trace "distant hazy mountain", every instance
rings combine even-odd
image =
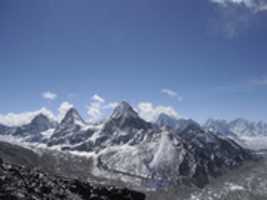
[[[222,134],[231,135],[235,135],[240,137],[245,136],[251,136],[249,137],[258,136],[267,136],[267,123],[261,122],[263,121],[256,122],[252,122],[245,119],[240,118],[232,121],[220,120],[209,119],[204,125],[205,128],[214,132],[218,132]]]
[[[196,128],[200,128],[200,125],[196,122],[191,119],[177,119],[173,117],[163,113],[161,114],[160,114],[156,122],[160,127],[165,127],[173,129],[179,132],[181,132],[187,129],[187,128],[191,128],[195,127]]]
[[[236,133],[232,132],[228,123],[226,120],[222,120],[208,119],[204,125],[205,126],[203,126],[205,130],[213,132],[217,134],[217,135],[228,136],[234,136],[235,134]]]

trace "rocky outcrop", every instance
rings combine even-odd
[[[52,177],[45,173],[37,169],[29,168],[25,168],[21,166],[13,165],[6,163],[0,158],[0,199],[11,200],[61,200],[59,199],[66,200],[145,200],[145,195],[141,193],[128,190],[129,189],[121,189],[113,187],[103,186],[99,186],[93,185],[89,183],[81,182],[78,180],[73,180],[60,177]]]

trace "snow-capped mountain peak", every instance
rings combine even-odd
[[[207,120],[203,127],[204,127],[205,130],[210,131],[216,133],[220,135],[231,136],[235,134],[232,132],[228,123],[226,120],[222,120],[212,119],[211,118]]]
[[[111,116],[112,119],[127,118],[138,118],[138,114],[134,110],[126,101],[122,101],[114,110]]]
[[[31,124],[42,125],[46,125],[51,126],[51,123],[55,123],[51,121],[53,120],[51,120],[45,115],[41,113],[42,114],[40,114],[36,116],[32,119]]]
[[[84,121],[78,112],[75,108],[70,108],[61,122],[61,125],[65,125],[74,124],[79,126],[82,127],[86,125],[85,121]]]
[[[140,117],[139,117],[138,113],[134,111],[134,110],[127,102],[123,101],[114,109],[114,110],[110,118],[105,125],[104,129],[107,130],[124,129],[124,128],[131,129],[146,129],[151,128],[151,124],[147,122]]]
[[[242,118],[238,118],[236,119],[231,121],[210,119],[204,124],[204,128],[211,131],[216,132],[222,133],[225,135],[235,135],[240,137],[247,136],[266,136],[267,134],[267,123],[261,122],[252,122],[248,120]]]

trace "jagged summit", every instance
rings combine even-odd
[[[62,143],[66,143],[69,139],[68,137],[71,137],[77,134],[81,131],[82,128],[86,126],[86,123],[82,118],[78,112],[75,108],[70,108],[65,115],[65,116],[61,122],[56,128],[56,129],[51,137],[51,142],[50,140],[49,145],[53,145]]]
[[[50,123],[51,121],[47,116],[41,113],[37,115],[32,119],[31,123],[33,124],[37,124]]]
[[[78,112],[75,108],[70,108],[65,115],[62,121],[61,120],[61,125],[75,124],[80,126],[84,126],[86,124],[84,120],[82,118]]]
[[[110,118],[107,122],[105,126],[106,129],[112,129],[110,130],[117,129],[131,128],[138,129],[146,129],[151,127],[151,124],[140,118],[138,114],[126,101],[122,101],[114,110]]]
[[[134,118],[138,118],[138,114],[134,110],[126,101],[122,101],[114,110],[111,116],[111,118],[115,119],[122,118],[130,118],[128,117]]]
[[[49,129],[54,128],[56,126],[56,122],[51,120],[52,119],[50,119],[45,115],[41,113],[34,117],[30,124],[24,126],[31,130],[35,130],[40,132],[45,131]]]

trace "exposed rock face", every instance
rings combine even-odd
[[[127,190],[128,189],[119,189],[114,187],[94,186],[88,183],[81,182],[77,180],[73,180],[67,179],[60,177],[52,177],[36,169],[22,167],[4,163],[0,157],[0,199],[11,200],[27,200],[31,199],[40,200],[56,200],[60,199],[65,200],[129,200],[145,200],[145,195],[141,193]]]
[[[0,135],[6,135],[7,133],[8,127],[4,125],[0,124]]]

